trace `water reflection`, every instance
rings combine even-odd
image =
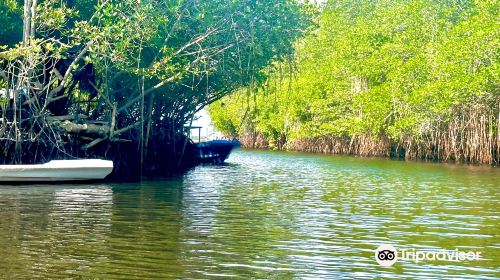
[[[30,275],[53,277],[55,271],[61,274],[69,274],[81,267],[91,265],[95,260],[94,252],[100,252],[106,245],[104,238],[110,231],[112,202],[112,192],[110,187],[104,186],[76,186],[63,187],[35,186],[0,187],[0,206],[1,210],[0,229],[0,248],[2,259],[0,266],[1,275],[5,278],[24,278]]]
[[[261,152],[240,151],[234,154],[225,166],[205,166],[194,169],[181,178],[136,184],[0,187],[0,278],[56,277],[89,278],[218,278],[230,277],[251,278],[400,278],[402,273],[405,277],[428,279],[450,275],[460,278],[499,278],[500,252],[499,220],[500,202],[498,193],[500,169],[450,165],[413,163],[382,160]],[[398,247],[451,249],[464,248],[481,251],[486,260],[460,263],[430,262],[418,264],[404,260],[389,268],[380,267],[373,258],[373,250],[381,243],[391,243]]]

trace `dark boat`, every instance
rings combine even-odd
[[[232,150],[241,146],[240,142],[236,140],[229,141],[227,140],[213,140],[211,141],[201,142],[195,144],[197,149],[196,155],[199,162],[204,163],[223,163],[228,157]]]

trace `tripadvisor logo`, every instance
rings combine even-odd
[[[481,252],[467,251],[469,252],[459,251],[458,249],[452,250],[437,249],[431,250],[402,249],[399,254],[395,247],[391,245],[384,244],[379,246],[375,251],[375,261],[382,266],[392,266],[398,259],[405,260],[411,260],[417,263],[421,261],[447,261],[458,262],[468,260],[468,261],[481,260]]]
[[[383,266],[392,266],[397,260],[397,250],[391,245],[380,245],[375,251],[375,258],[378,263],[379,264]]]

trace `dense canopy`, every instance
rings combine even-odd
[[[4,94],[0,96],[0,138],[3,144],[0,162],[37,162],[56,157],[90,156],[107,157],[109,149],[116,144],[129,143],[127,150],[151,160],[151,164],[168,155],[170,164],[175,165],[185,152],[187,141],[184,136],[184,126],[194,114],[206,105],[237,89],[264,80],[261,70],[272,62],[280,61],[294,51],[292,44],[306,30],[309,21],[304,4],[288,0],[259,1],[251,0],[140,0],[29,0],[19,1],[9,0],[0,4],[1,22],[10,21],[0,26],[0,82]]]
[[[298,150],[435,159],[490,163],[499,163],[500,157],[500,91],[499,61],[500,41],[499,2],[494,0],[437,1],[412,0],[408,1],[388,0],[345,1],[335,0],[326,3],[317,19],[317,28],[295,43],[296,55],[291,61],[276,63],[265,70],[270,77],[263,86],[253,86],[225,98],[211,106],[211,113],[217,127],[229,135],[238,135],[247,140],[247,145],[267,144],[272,147]]]

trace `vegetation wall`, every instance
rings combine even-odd
[[[500,74],[499,61],[500,41],[499,2],[492,0],[436,1],[422,0],[403,0],[351,1],[336,0],[327,2],[315,18],[316,27],[304,37],[295,41],[295,55],[293,59],[278,63],[263,70],[268,78],[262,85],[251,85],[224,98],[210,107],[210,112],[216,126],[227,135],[240,137],[246,146],[305,151],[375,156],[388,156],[411,159],[429,159],[494,164],[500,163]]]

